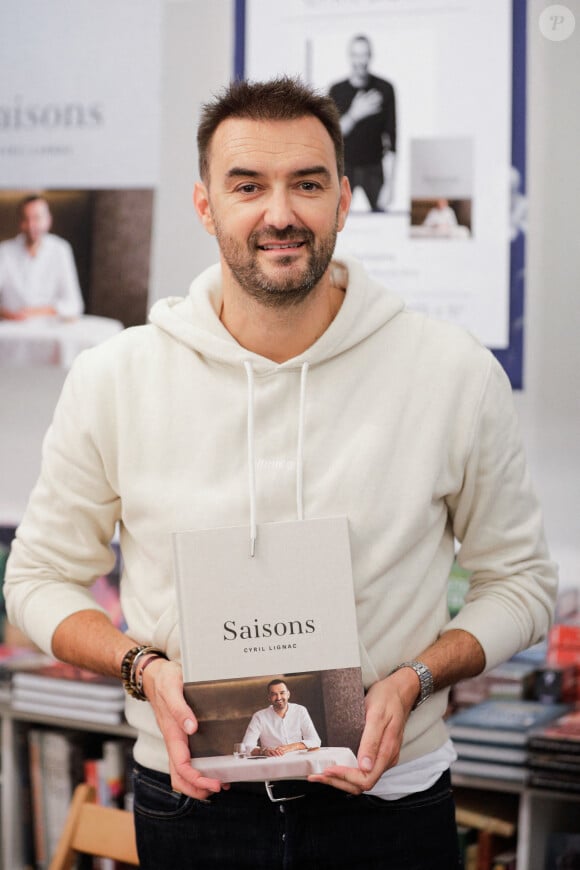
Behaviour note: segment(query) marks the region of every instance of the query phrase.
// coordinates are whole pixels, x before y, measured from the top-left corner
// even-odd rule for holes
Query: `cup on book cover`
[[[245,758],[248,753],[247,749],[246,744],[242,743],[234,743],[234,749],[233,753],[235,758]]]

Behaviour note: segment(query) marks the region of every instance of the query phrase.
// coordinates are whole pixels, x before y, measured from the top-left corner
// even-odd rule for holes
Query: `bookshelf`
[[[493,802],[491,794],[503,794],[514,804],[517,821],[518,870],[544,870],[544,856],[549,833],[559,830],[580,832],[580,795],[529,788],[519,783],[489,778],[452,774],[453,784],[458,801],[464,793],[480,795],[482,809]],[[0,704],[0,741],[2,762],[1,777],[1,832],[0,837],[1,851],[0,870],[26,870],[22,849],[22,833],[24,822],[20,796],[20,780],[18,766],[18,737],[28,728],[36,725],[73,731],[94,732],[101,736],[124,737],[134,738],[136,734],[133,728],[125,723],[114,725],[97,724],[87,720],[74,720],[63,717],[44,716],[13,710],[9,704]],[[486,802],[486,794],[490,794],[490,799]]]
[[[0,805],[1,811],[1,831],[0,835],[1,853],[0,870],[24,870],[28,866],[24,863],[22,833],[25,822],[22,812],[21,787],[18,764],[19,752],[19,738],[23,730],[36,725],[78,732],[96,733],[100,736],[123,737],[135,738],[136,734],[133,728],[126,723],[113,725],[97,724],[88,720],[74,720],[63,717],[40,715],[12,710],[9,704],[0,704],[0,717],[1,729],[0,740],[2,764]]]
[[[480,796],[482,809],[486,806],[486,793],[495,793],[511,796],[516,807],[517,823],[517,870],[544,870],[546,847],[550,833],[560,831],[580,832],[580,795],[541,789],[533,789],[519,783],[489,778],[452,774],[452,781],[457,801],[463,793],[477,792]],[[488,803],[493,804],[492,797]]]

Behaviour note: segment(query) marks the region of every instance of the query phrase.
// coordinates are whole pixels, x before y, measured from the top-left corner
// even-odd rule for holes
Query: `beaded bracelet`
[[[167,655],[163,651],[156,647],[148,645],[140,645],[132,648],[124,655],[121,666],[121,678],[125,689],[130,696],[138,700],[147,700],[142,688],[142,679],[140,686],[136,680],[136,667],[140,659],[144,656],[150,654],[160,658],[168,659]]]

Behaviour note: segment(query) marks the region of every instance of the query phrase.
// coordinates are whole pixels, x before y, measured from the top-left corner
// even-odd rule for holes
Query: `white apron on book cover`
[[[300,778],[334,764],[356,765],[356,753],[364,721],[363,692],[347,519],[342,517],[258,525],[255,552],[251,556],[248,526],[173,533],[173,546],[185,695],[199,722],[198,732],[189,739],[195,768],[224,781]],[[289,752],[277,757],[247,757],[239,746],[254,713],[268,707],[268,682],[279,677],[287,685],[292,703],[306,708],[321,740],[322,748]]]

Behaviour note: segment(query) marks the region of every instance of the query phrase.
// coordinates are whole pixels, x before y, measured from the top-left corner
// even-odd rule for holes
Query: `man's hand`
[[[323,783],[357,795],[372,788],[383,773],[397,763],[403,739],[404,728],[419,691],[419,681],[415,672],[409,669],[403,669],[374,684],[368,691],[365,701],[365,725],[358,753],[358,769],[339,766],[327,768],[324,773],[308,776],[309,781]]]
[[[197,732],[198,725],[195,715],[185,701],[183,694],[183,680],[181,668],[177,663],[161,659],[151,662],[144,675],[144,692],[153,709],[168,752],[172,787],[177,791],[203,801],[211,795],[220,791],[223,785],[219,780],[207,778],[192,767],[188,736]]]
[[[3,319],[19,321],[27,320],[36,317],[52,317],[56,316],[57,312],[52,306],[32,306],[22,308],[16,311],[9,311],[5,309],[0,309],[0,318]]]
[[[356,123],[365,118],[380,112],[382,108],[382,94],[376,89],[371,89],[367,91],[358,91],[355,95],[348,110],[348,113],[354,123]]]
[[[261,752],[267,756],[281,756],[290,752],[302,750],[306,749],[306,745],[300,741],[293,743],[265,749]]]

